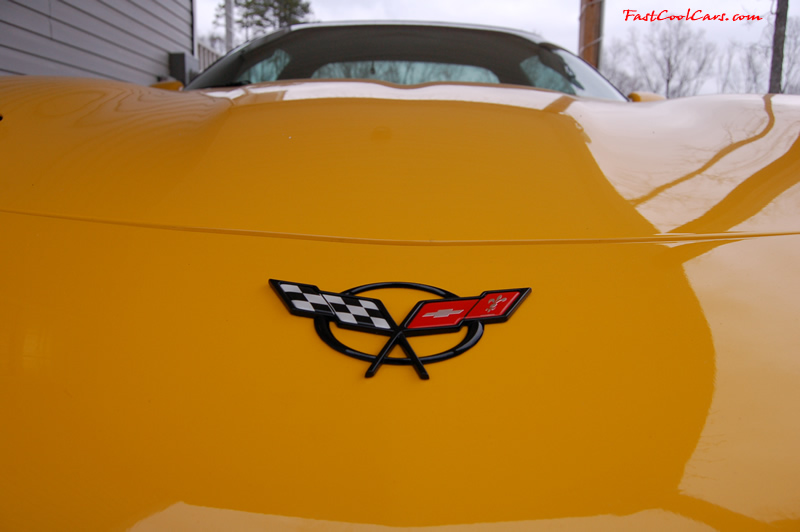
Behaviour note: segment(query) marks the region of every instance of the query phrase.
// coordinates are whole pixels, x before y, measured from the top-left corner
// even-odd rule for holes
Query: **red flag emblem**
[[[471,310],[466,318],[484,318],[504,316],[506,312],[514,303],[520,295],[520,291],[510,291],[506,292],[493,292],[485,295]]]
[[[475,298],[469,299],[443,300],[424,302],[420,306],[407,326],[408,329],[418,329],[434,327],[454,327],[459,325],[467,316],[479,300]]]
[[[292,314],[314,318],[316,330],[321,339],[333,349],[351,357],[372,362],[365,376],[372,377],[382,365],[412,365],[421,379],[429,379],[425,364],[445,360],[459,355],[473,347],[483,335],[483,324],[504,322],[531,292],[530,288],[511,289],[488,291],[473,297],[458,297],[453,293],[433,286],[414,283],[396,282],[374,283],[355,287],[340,293],[322,291],[314,285],[270,279],[270,284]],[[441,299],[419,301],[399,326],[379,300],[358,295],[364,292],[385,288],[422,290],[441,297]],[[423,357],[417,356],[407,337],[455,331],[467,325],[467,334],[451,349]],[[343,328],[385,335],[390,338],[376,356],[346,346],[334,336],[330,326],[332,322]],[[408,358],[388,357],[389,353],[398,345]]]
[[[506,320],[528,293],[531,289],[517,289],[485,292],[477,297],[444,299],[424,301],[420,302],[405,321],[404,326],[408,331],[431,329],[457,329],[466,322],[479,321],[488,323]]]

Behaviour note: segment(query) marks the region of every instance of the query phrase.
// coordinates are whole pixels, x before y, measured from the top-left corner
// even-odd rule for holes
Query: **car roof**
[[[446,22],[399,20],[356,20],[354,21],[339,21],[304,23],[285,27],[263,36],[256,38],[240,47],[242,49],[255,48],[277,38],[293,32],[323,28],[339,28],[365,26],[413,26],[433,28],[439,27],[444,28],[453,28],[501,33],[518,36],[537,44],[549,44],[558,48],[562,47],[545,42],[536,34],[510,28],[487,25]]]

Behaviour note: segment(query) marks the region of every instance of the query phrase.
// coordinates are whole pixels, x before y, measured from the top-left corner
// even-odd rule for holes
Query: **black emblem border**
[[[398,327],[393,319],[389,321],[391,330],[380,330],[352,325],[337,323],[338,327],[391,336],[378,355],[371,355],[346,346],[336,338],[331,329],[331,323],[336,321],[332,316],[310,316],[308,312],[295,310],[275,284],[282,282],[271,278],[270,282],[291,314],[314,318],[315,329],[320,339],[337,352],[353,358],[371,363],[364,377],[373,377],[381,365],[405,366],[412,365],[419,377],[424,380],[430,379],[424,364],[440,362],[461,355],[476,345],[483,335],[485,323],[505,322],[516,310],[531,292],[530,288],[485,291],[476,299],[480,300],[488,294],[517,291],[521,294],[508,310],[500,317],[475,318],[461,321],[457,326],[432,327],[421,329],[406,329],[412,318],[424,304],[442,300],[438,299],[419,301]],[[464,326],[468,327],[466,335],[456,346],[442,352],[422,357],[417,356],[407,339],[409,337],[458,331]],[[475,300],[475,296],[462,298],[444,289],[419,283],[405,282],[381,282],[362,285],[340,292],[341,295],[354,296],[368,291],[393,288],[425,291],[446,300]],[[400,346],[407,358],[387,357],[395,346]],[[376,303],[385,310],[381,300],[366,297]]]

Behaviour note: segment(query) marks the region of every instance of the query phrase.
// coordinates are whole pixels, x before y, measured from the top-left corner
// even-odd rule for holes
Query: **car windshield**
[[[586,63],[563,49],[551,45],[538,43],[519,35],[493,30],[452,27],[399,25],[308,26],[292,31],[283,30],[257,40],[233,52],[216,63],[188,85],[186,89],[195,89],[299,79],[367,79],[407,85],[435,82],[448,82],[522,85],[552,90],[574,95],[616,100],[626,100],[613,86]]]

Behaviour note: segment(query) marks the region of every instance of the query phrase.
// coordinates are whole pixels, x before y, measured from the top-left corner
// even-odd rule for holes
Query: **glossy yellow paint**
[[[150,85],[150,87],[155,88],[166,90],[174,91],[178,91],[183,90],[184,86],[182,82],[177,80],[168,80],[164,81],[161,81]]]
[[[310,83],[179,94],[113,83],[66,80],[3,80],[0,84],[0,156],[7,162],[0,177],[0,426],[0,528],[15,530],[173,530],[183,528],[299,530],[317,526],[338,530],[463,526],[468,530],[796,529],[800,515],[800,401],[798,244],[797,111],[789,98],[696,99],[632,105],[590,102],[532,89],[445,86],[404,89],[369,83]],[[428,367],[432,380],[423,382],[407,367],[383,367],[374,379],[363,379],[366,364],[332,351],[315,335],[312,321],[290,315],[268,285],[268,278],[294,280],[335,292],[374,281],[403,280],[435,285],[467,297],[488,290],[530,285],[532,294],[507,323],[488,325],[482,341],[465,355]],[[398,321],[425,294],[395,290],[374,291]],[[451,347],[463,333],[411,339],[420,355]],[[335,332],[351,346],[376,353],[382,339],[353,331]]]
[[[643,91],[635,91],[627,95],[629,99],[634,102],[643,102],[662,101],[666,99],[664,96],[655,93]]]

